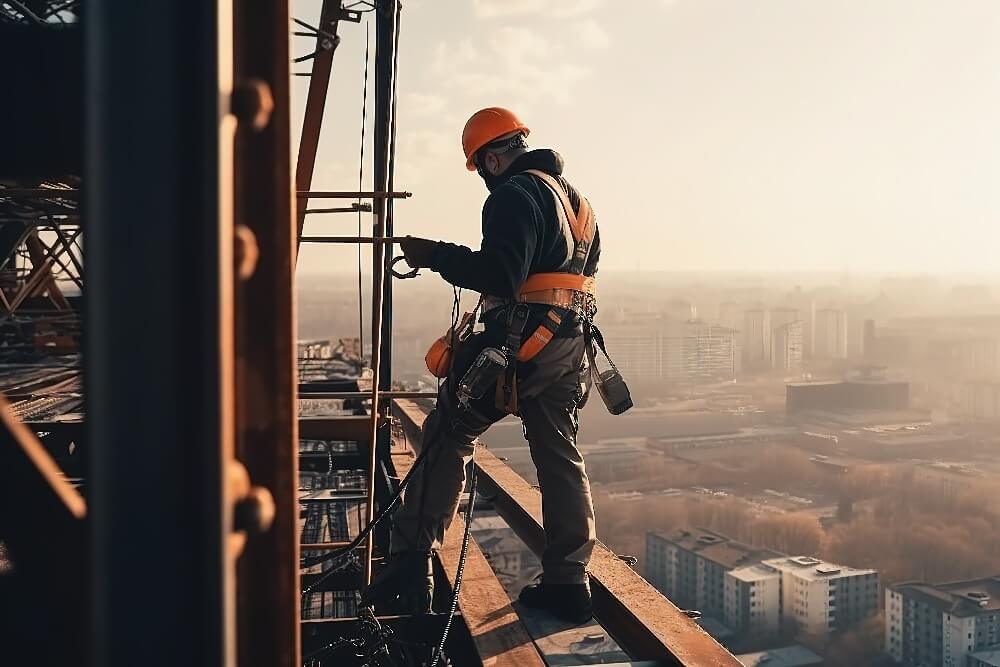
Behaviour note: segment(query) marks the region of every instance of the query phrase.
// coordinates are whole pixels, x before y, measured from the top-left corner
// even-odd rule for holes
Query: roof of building
[[[754,653],[741,654],[736,656],[737,660],[746,667],[805,667],[822,664],[822,658],[804,646],[798,645],[793,645]]]
[[[781,556],[781,554],[772,550],[759,548],[734,540],[720,533],[703,528],[684,528],[668,534],[657,532],[651,533],[659,538],[698,555],[702,558],[728,569],[754,564],[766,559]]]
[[[754,582],[778,578],[780,577],[780,572],[774,568],[761,563],[737,568],[728,573],[728,575],[738,580],[746,582]]]
[[[987,665],[991,667],[1000,667],[1000,650],[995,649],[972,653],[971,656],[974,660],[977,660],[979,664]]]
[[[808,556],[795,556],[771,559],[764,561],[765,565],[784,571],[794,572],[800,578],[812,581],[824,579],[831,579],[872,574],[877,574],[875,569],[860,569],[832,563]]]
[[[964,617],[980,615],[1000,611],[1000,576],[971,580],[934,584],[915,582],[900,583],[889,587],[894,591],[928,605],[943,613]]]

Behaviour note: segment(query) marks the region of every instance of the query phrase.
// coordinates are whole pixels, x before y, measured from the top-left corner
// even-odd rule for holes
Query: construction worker
[[[490,192],[482,213],[483,238],[480,250],[438,241],[407,237],[400,245],[410,267],[432,269],[454,286],[480,292],[484,329],[460,348],[424,429],[427,461],[407,489],[396,515],[391,541],[392,563],[369,588],[368,599],[377,603],[393,601],[407,612],[429,611],[432,589],[430,557],[456,515],[476,437],[511,412],[520,415],[541,489],[546,541],[540,581],[525,588],[519,598],[524,605],[544,609],[567,622],[582,623],[593,616],[587,568],[595,542],[595,519],[587,472],[576,443],[578,408],[585,396],[584,372],[587,364],[585,328],[596,310],[593,285],[601,247],[588,201],[562,177],[563,159],[549,149],[527,149],[528,128],[510,110],[494,107],[477,111],[466,123],[462,139],[468,169],[479,173]],[[519,360],[507,369],[515,377],[505,396],[499,387],[464,410],[456,404],[455,386],[485,346],[500,347],[510,335],[516,325],[514,345]]]

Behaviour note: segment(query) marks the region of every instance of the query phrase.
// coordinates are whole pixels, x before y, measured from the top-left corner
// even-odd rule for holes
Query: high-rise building
[[[848,322],[846,310],[832,308],[825,308],[816,311],[813,356],[818,359],[846,359],[848,347]]]
[[[886,588],[885,650],[896,662],[908,667],[939,665],[943,667],[964,667],[968,665],[989,664],[985,655],[1000,647],[1000,576],[941,584],[901,583]]]
[[[655,380],[698,383],[734,378],[740,370],[741,350],[734,330],[696,320],[681,322],[651,318],[634,318],[625,322],[607,324],[603,328],[617,365],[627,379],[636,381]]]
[[[738,635],[751,635],[756,639],[773,636],[779,633],[781,620],[781,590],[782,576],[779,570],[762,564],[756,564],[735,569],[725,574],[724,591],[724,612],[723,623]]]
[[[788,372],[796,372],[801,369],[803,357],[803,326],[801,321],[793,321],[776,327],[772,333],[772,350],[771,359],[773,368]]]
[[[679,530],[669,534],[648,532],[646,539],[646,579],[680,607],[700,610],[704,615],[721,620],[725,615],[726,574],[732,570],[781,555],[771,550],[757,548],[734,540],[710,530],[696,528]]]
[[[822,636],[834,631],[845,629],[878,612],[879,608],[877,571],[870,569],[858,569],[831,563],[807,556],[779,558],[763,561],[763,565],[773,568],[781,573],[781,613],[783,625],[803,633]]]
[[[750,370],[768,369],[771,365],[771,334],[770,315],[769,311],[763,308],[745,310],[742,334],[743,346],[743,368]]]

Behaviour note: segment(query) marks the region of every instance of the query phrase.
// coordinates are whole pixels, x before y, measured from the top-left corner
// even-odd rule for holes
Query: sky
[[[1000,0],[600,0],[403,0],[399,59],[396,186],[415,195],[396,205],[396,232],[478,246],[485,187],[476,175],[465,170],[460,138],[465,119],[478,108],[495,105],[511,107],[531,129],[530,145],[557,149],[566,159],[566,177],[588,196],[597,213],[602,236],[603,270],[729,271],[944,272],[997,270],[1000,230]],[[374,20],[371,25],[342,23],[313,189],[357,188],[366,29],[374,57]],[[320,274],[354,269],[358,260],[355,248],[311,247],[302,251],[300,271]],[[309,216],[307,233],[356,233],[355,216]],[[293,77],[293,142],[296,146],[308,78]],[[315,24],[319,0],[296,0],[292,15]],[[309,52],[308,38],[295,38],[294,56]],[[366,187],[371,183],[370,145],[364,169]],[[369,233],[371,216],[361,221]]]

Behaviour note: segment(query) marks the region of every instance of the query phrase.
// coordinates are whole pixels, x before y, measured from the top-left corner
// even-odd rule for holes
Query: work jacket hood
[[[556,152],[550,149],[535,149],[518,156],[504,172],[496,176],[483,172],[481,175],[488,189],[492,193],[500,186],[518,174],[531,169],[537,169],[555,176],[562,175],[564,164],[562,157]]]
[[[553,175],[559,176],[563,173],[564,161],[560,154],[550,149],[535,149],[519,156],[503,174],[509,178],[530,169],[537,169]]]

